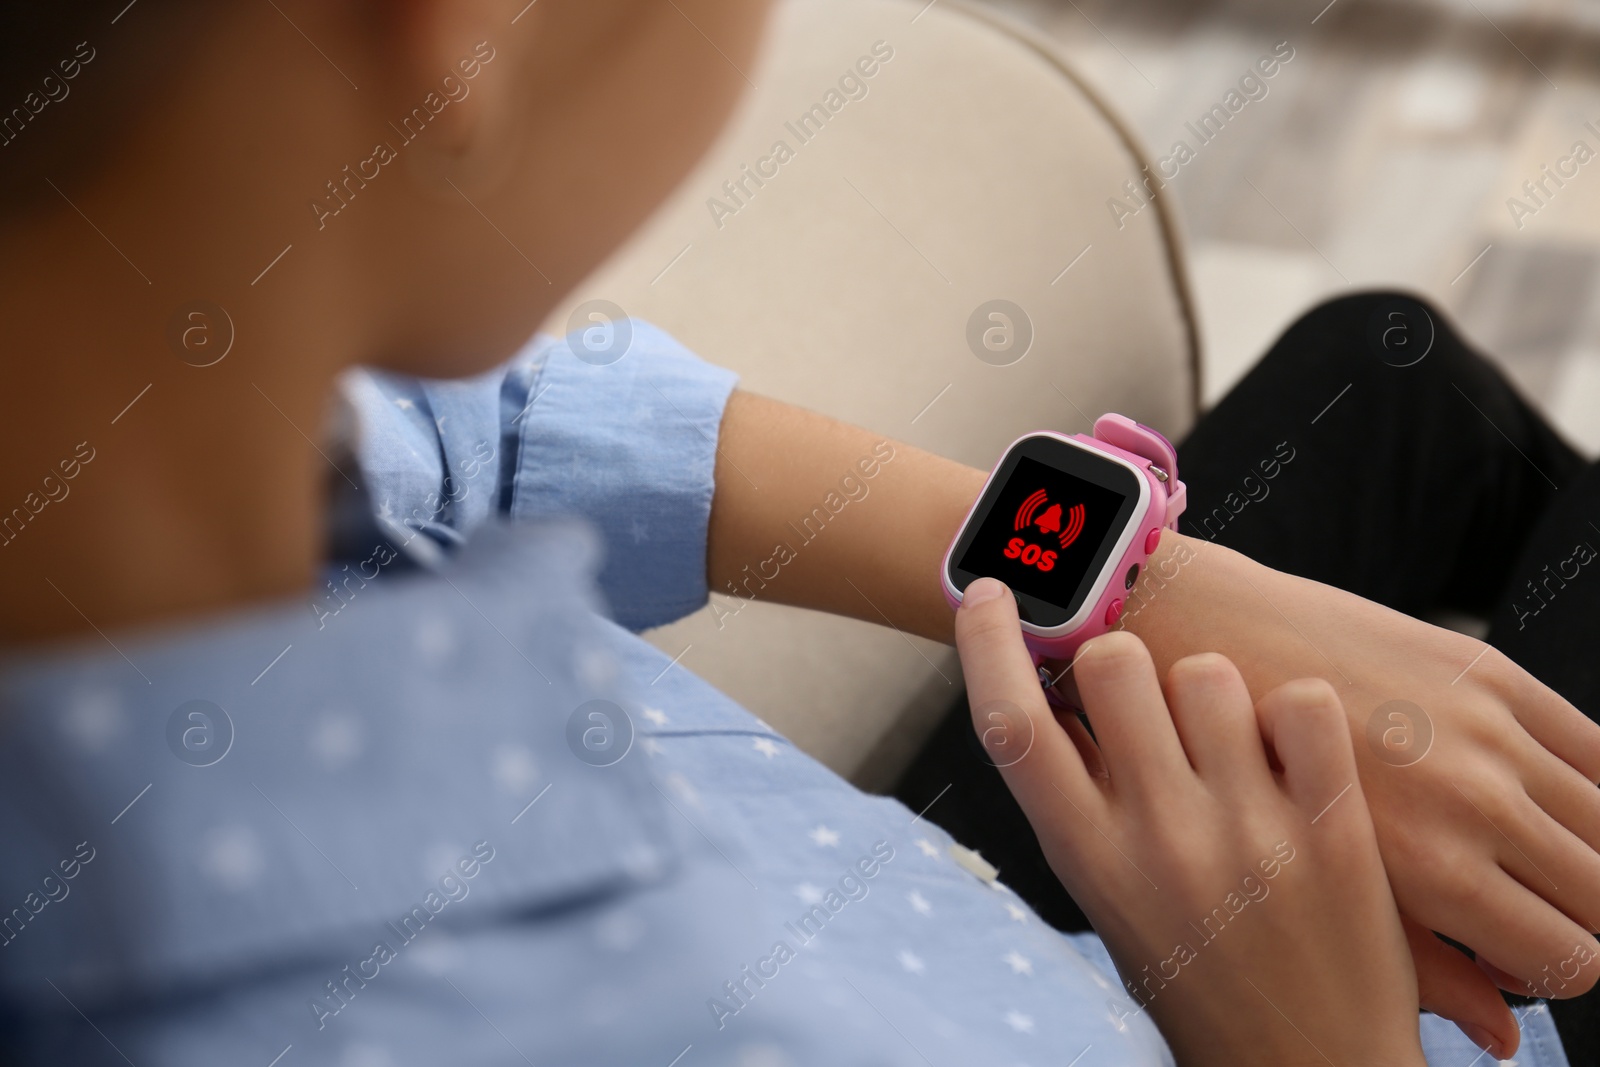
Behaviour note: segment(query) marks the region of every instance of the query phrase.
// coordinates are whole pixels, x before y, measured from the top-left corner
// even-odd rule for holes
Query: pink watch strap
[[[1163,434],[1119,414],[1107,413],[1095,421],[1092,439],[1112,446],[1126,453],[1136,462],[1153,463],[1152,471],[1165,488],[1167,502],[1164,526],[1176,532],[1178,519],[1186,507],[1186,487],[1178,476],[1177,450]]]

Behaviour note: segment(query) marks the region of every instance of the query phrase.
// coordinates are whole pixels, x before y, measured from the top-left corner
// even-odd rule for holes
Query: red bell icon
[[[1042,531],[1047,533],[1060,531],[1062,510],[1060,504],[1052,504],[1036,521],[1035,525]]]

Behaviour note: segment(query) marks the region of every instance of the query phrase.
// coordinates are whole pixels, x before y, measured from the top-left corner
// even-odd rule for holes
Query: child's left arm
[[[1143,639],[1160,671],[1195,653],[1220,652],[1235,663],[1256,700],[1290,680],[1318,676],[1332,684],[1345,707],[1362,781],[1397,902],[1409,921],[1471,946],[1505,986],[1544,997],[1572,997],[1589,989],[1600,975],[1600,945],[1590,933],[1600,924],[1600,727],[1497,651],[1468,637],[1429,625],[1334,588],[1271,569],[1207,540],[1168,535],[1150,565],[1173,577],[1150,603],[1131,604],[1122,625]],[[723,418],[709,536],[711,589],[855,616],[950,643],[953,615],[942,596],[938,571],[945,548],[986,479],[983,472],[774,401],[735,392]],[[1368,741],[1368,722],[1384,703],[1400,699],[1421,708],[1432,739],[1425,758],[1411,762],[1391,758]],[[1483,979],[1428,956],[1418,960],[1424,1007],[1459,1022],[1479,1014]]]
[[[937,563],[987,477],[984,472],[803,409],[737,390],[728,402],[720,433],[708,546],[708,579],[712,591],[812,608],[883,624],[953,644],[953,617],[940,589]]]

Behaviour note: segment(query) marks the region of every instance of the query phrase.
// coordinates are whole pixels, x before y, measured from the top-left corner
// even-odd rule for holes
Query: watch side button
[[[1159,545],[1161,539],[1162,529],[1158,527],[1148,533],[1144,546],[1144,551],[1147,556],[1152,555],[1156,550]]]
[[[1105,624],[1109,627],[1115,625],[1122,613],[1124,604],[1122,598],[1114,599],[1108,607],[1105,616]]]

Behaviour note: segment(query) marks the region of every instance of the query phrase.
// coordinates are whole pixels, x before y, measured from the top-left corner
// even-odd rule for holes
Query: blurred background
[[[1321,296],[1353,286],[1401,284],[1438,300],[1587,453],[1600,450],[1600,157],[1557,184],[1546,178],[1540,204],[1522,187],[1573,154],[1575,141],[1600,154],[1600,5],[1596,0],[1246,0],[983,0],[1056,41],[1094,91],[1122,115],[1155,158],[1169,154],[1174,139],[1195,140],[1184,128],[1216,104],[1258,57],[1287,40],[1296,55],[1270,82],[1267,97],[1250,103],[1169,185],[1181,209],[1205,343],[1205,397],[1220,397],[1288,322]],[[1533,210],[1512,212],[1513,196]]]

